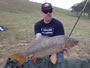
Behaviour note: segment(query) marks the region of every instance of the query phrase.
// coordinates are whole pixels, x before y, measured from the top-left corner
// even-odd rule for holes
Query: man
[[[62,23],[54,18],[52,18],[53,9],[51,4],[49,3],[46,3],[42,4],[41,10],[41,14],[43,17],[43,19],[39,21],[35,24],[34,29],[36,37],[36,39],[40,37],[38,36],[42,36],[40,35],[45,36],[52,37],[58,35],[64,35],[65,33],[64,32],[64,28]],[[60,58],[58,57],[63,58],[64,58],[64,56],[63,51],[61,52],[56,54],[57,58]]]

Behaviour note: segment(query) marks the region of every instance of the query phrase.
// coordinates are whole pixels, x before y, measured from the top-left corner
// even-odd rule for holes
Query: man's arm
[[[40,25],[37,23],[34,25],[34,27],[35,39],[37,39],[41,37],[42,36],[41,31]]]

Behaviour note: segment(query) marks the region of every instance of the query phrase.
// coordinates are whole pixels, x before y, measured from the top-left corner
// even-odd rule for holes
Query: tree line
[[[81,12],[87,0],[83,0],[82,2],[76,4],[71,7],[73,9],[70,11],[75,12],[78,14]],[[87,6],[86,7],[84,11],[84,13],[87,13],[88,14],[88,18],[90,18],[90,0],[88,0]]]

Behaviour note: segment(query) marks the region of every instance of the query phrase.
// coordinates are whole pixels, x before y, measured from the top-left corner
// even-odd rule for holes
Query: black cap
[[[53,9],[51,4],[49,3],[45,3],[43,4],[42,5],[41,10],[48,10]]]

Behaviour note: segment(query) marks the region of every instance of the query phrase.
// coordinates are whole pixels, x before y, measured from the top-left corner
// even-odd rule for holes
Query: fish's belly
[[[40,58],[48,57],[50,55],[60,52],[60,48],[49,48],[51,49],[46,49],[42,51],[38,51],[34,53],[33,53],[35,57]]]

